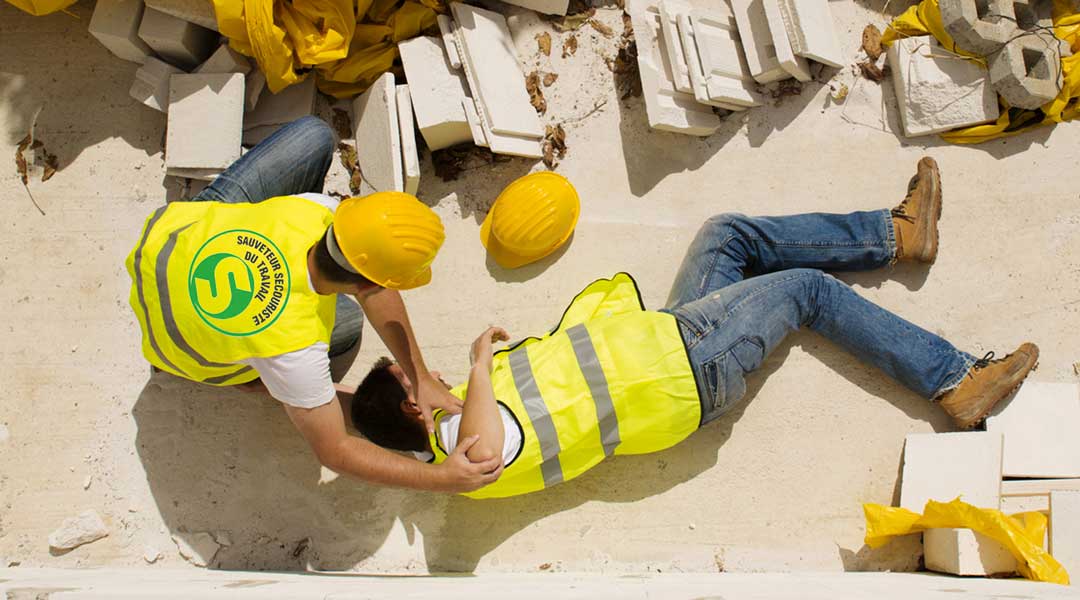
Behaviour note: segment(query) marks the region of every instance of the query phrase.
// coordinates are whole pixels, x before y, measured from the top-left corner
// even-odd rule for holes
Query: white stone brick
[[[266,85],[266,81],[264,73],[255,65],[250,73],[246,76],[245,87],[245,107],[246,111],[251,111],[255,109]]]
[[[1051,519],[1050,534],[1050,554],[1061,563],[1074,579],[1074,585],[1080,575],[1080,492],[1072,491],[1055,491],[1050,494]]]
[[[462,105],[474,144],[481,147],[490,147],[478,114],[474,101],[470,98],[463,98]]]
[[[794,53],[780,7],[780,0],[762,0],[764,10],[777,60],[783,70],[799,81],[807,82],[812,79],[806,59]]]
[[[1055,478],[1080,477],[1080,436],[1077,432],[1077,426],[1080,422],[1080,387],[1072,383],[1049,383],[1027,380],[1007,404],[999,404],[987,419],[986,430],[1004,435],[1003,475],[1007,477],[1034,477]]]
[[[688,23],[695,41],[709,99],[739,106],[750,107],[760,105],[761,99],[756,90],[756,84],[749,72],[738,35],[736,22],[733,17],[720,14],[693,11],[689,14]]]
[[[696,95],[694,87],[690,77],[688,58],[691,54],[684,48],[683,39],[677,24],[678,15],[687,13],[691,10],[688,4],[671,0],[665,0],[658,4],[661,27],[661,37],[671,70],[674,86],[677,91]]]
[[[704,73],[696,38],[689,16],[685,14],[679,14],[676,18],[678,33],[685,56],[692,86],[692,92],[696,101],[701,104],[732,110],[744,110],[748,107],[711,98],[708,86],[709,81],[708,76]]]
[[[961,60],[943,50],[930,35],[900,39],[888,48],[888,58],[905,136],[915,137],[995,120],[999,114],[997,96],[989,83],[987,71],[973,62]]]
[[[306,80],[290,86],[275,94],[267,90],[259,96],[259,100],[253,109],[245,114],[243,126],[245,130],[263,126],[285,124],[313,113],[316,94],[315,80],[314,76],[309,76]]]
[[[395,79],[393,73],[388,72],[378,78],[371,88],[356,98],[352,106],[357,159],[363,178],[362,193],[367,194],[379,191],[404,191],[401,139],[397,110]]]
[[[416,131],[414,123],[413,109],[409,85],[397,85],[396,90],[396,98],[401,144],[404,184],[404,192],[415,195],[418,189],[420,178],[420,170],[416,142]]]
[[[172,76],[170,82],[170,100],[166,140],[165,161],[167,173],[174,169],[225,169],[240,157],[243,108],[244,76],[238,73],[219,74],[180,74]]]
[[[1025,512],[1039,512],[1048,513],[1050,509],[1050,498],[1049,494],[1041,494],[1037,495],[1011,496],[1002,496],[1000,507],[1001,512],[1010,515]]]
[[[658,4],[653,0],[626,0],[627,11],[630,15],[638,49],[637,58],[649,126],[655,129],[700,136],[712,135],[720,127],[721,121],[711,108],[697,103],[692,95],[676,90],[672,72],[661,45],[661,21]]]
[[[220,36],[215,32],[192,23],[155,10],[148,7],[144,11],[143,17],[139,30],[139,37],[155,51],[164,60],[178,67],[189,70],[194,68],[208,58],[218,46]]]
[[[194,73],[240,73],[247,75],[252,69],[251,61],[246,57],[235,51],[226,44],[222,44],[210,57],[195,69]]]
[[[905,441],[901,497],[901,507],[922,513],[928,500],[947,502],[959,496],[965,502],[980,507],[997,509],[999,505],[1001,482],[1002,436],[983,432],[957,432],[952,433],[909,434]]]
[[[1054,491],[1080,491],[1080,479],[1031,479],[1027,480],[1012,480],[1002,481],[1001,492],[1003,496],[1047,495]]]
[[[752,77],[760,83],[769,83],[790,77],[777,60],[777,51],[772,39],[764,9],[763,0],[732,0],[732,6],[749,71]]]
[[[532,10],[543,14],[558,15],[566,15],[568,8],[569,0],[501,0],[504,2]]]
[[[212,0],[147,0],[146,5],[154,9],[214,31],[218,31],[217,22]]]
[[[121,59],[142,64],[153,50],[139,37],[138,33],[144,10],[143,0],[99,0],[95,6],[89,26],[89,32],[113,54]]]
[[[999,543],[992,539],[969,529],[930,529],[923,533],[925,566],[929,570],[938,572],[969,576],[1004,575],[1015,573],[1017,565],[1015,559],[1008,550]]]
[[[437,16],[437,23],[439,28],[443,46],[447,58],[451,67],[455,70],[461,70],[462,66],[454,31],[454,24],[450,16],[441,14]],[[404,42],[399,43],[399,50]]]
[[[160,112],[167,112],[169,103],[169,88],[171,76],[175,74],[184,74],[182,70],[166,63],[150,55],[136,71],[130,94],[136,100]]]
[[[844,59],[835,31],[828,0],[779,0],[779,7],[793,50],[796,55],[838,68],[845,66]]]
[[[462,102],[469,97],[463,73],[453,71],[448,61],[444,44],[439,38],[420,36],[400,43],[398,46],[406,78],[409,83],[415,118],[421,134],[430,149],[437,150],[473,140]]]
[[[482,121],[496,134],[541,138],[545,133],[538,116],[530,101],[521,67],[514,49],[514,43],[505,19],[501,14],[456,2],[450,5],[455,16],[458,46],[474,98],[481,112]]]

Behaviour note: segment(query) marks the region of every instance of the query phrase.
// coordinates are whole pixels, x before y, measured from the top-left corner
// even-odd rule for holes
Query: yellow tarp
[[[1010,517],[997,510],[977,508],[958,499],[945,503],[930,500],[926,503],[923,516],[903,508],[890,507],[874,504],[863,504],[866,521],[865,543],[872,548],[877,548],[885,544],[893,538],[935,528],[967,528],[997,541],[1016,558],[1020,574],[1032,580],[1069,585],[1069,577],[1065,569],[1042,546],[1047,526],[1047,518],[1039,512],[1021,513]]]
[[[20,9],[34,16],[41,16],[62,10],[75,3],[78,0],[6,0],[11,4]]]
[[[945,141],[960,144],[974,144],[1017,134],[1032,128],[1075,119],[1080,113],[1080,50],[1080,13],[1073,13],[1068,0],[1053,0],[1053,18],[1056,35],[1070,44],[1074,56],[1062,57],[1063,85],[1058,97],[1037,110],[1011,108],[999,98],[1002,109],[998,122],[954,130],[940,135]],[[925,35],[932,35],[944,48],[983,64],[981,59],[959,49],[943,27],[937,0],[922,0],[919,4],[911,7],[892,22],[882,36],[882,43],[887,46],[901,38]]]

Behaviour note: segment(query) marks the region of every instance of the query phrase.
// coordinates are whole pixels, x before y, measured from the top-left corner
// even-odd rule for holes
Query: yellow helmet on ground
[[[380,286],[392,289],[410,289],[427,284],[431,278],[430,266],[445,238],[444,228],[437,214],[411,194],[392,191],[345,199],[337,207],[327,244],[331,256],[339,266],[353,273],[359,274]]]
[[[565,177],[551,172],[538,172],[521,177],[510,184],[502,191],[489,211],[481,227],[481,241],[496,262],[504,268],[516,268],[538,260],[552,253],[569,239],[575,228],[580,212],[580,202],[576,190]]]

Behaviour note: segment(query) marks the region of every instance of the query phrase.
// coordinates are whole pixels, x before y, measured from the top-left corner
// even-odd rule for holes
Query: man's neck
[[[340,293],[339,286],[327,280],[318,269],[315,259],[315,249],[313,245],[309,250],[307,254],[307,263],[308,271],[314,291],[318,294],[323,295],[329,295],[335,293]]]

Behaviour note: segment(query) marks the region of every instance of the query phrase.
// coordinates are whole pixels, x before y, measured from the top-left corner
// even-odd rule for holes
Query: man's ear
[[[401,408],[404,413],[412,415],[417,415],[421,414],[420,408],[412,399],[406,398],[401,401]]]

